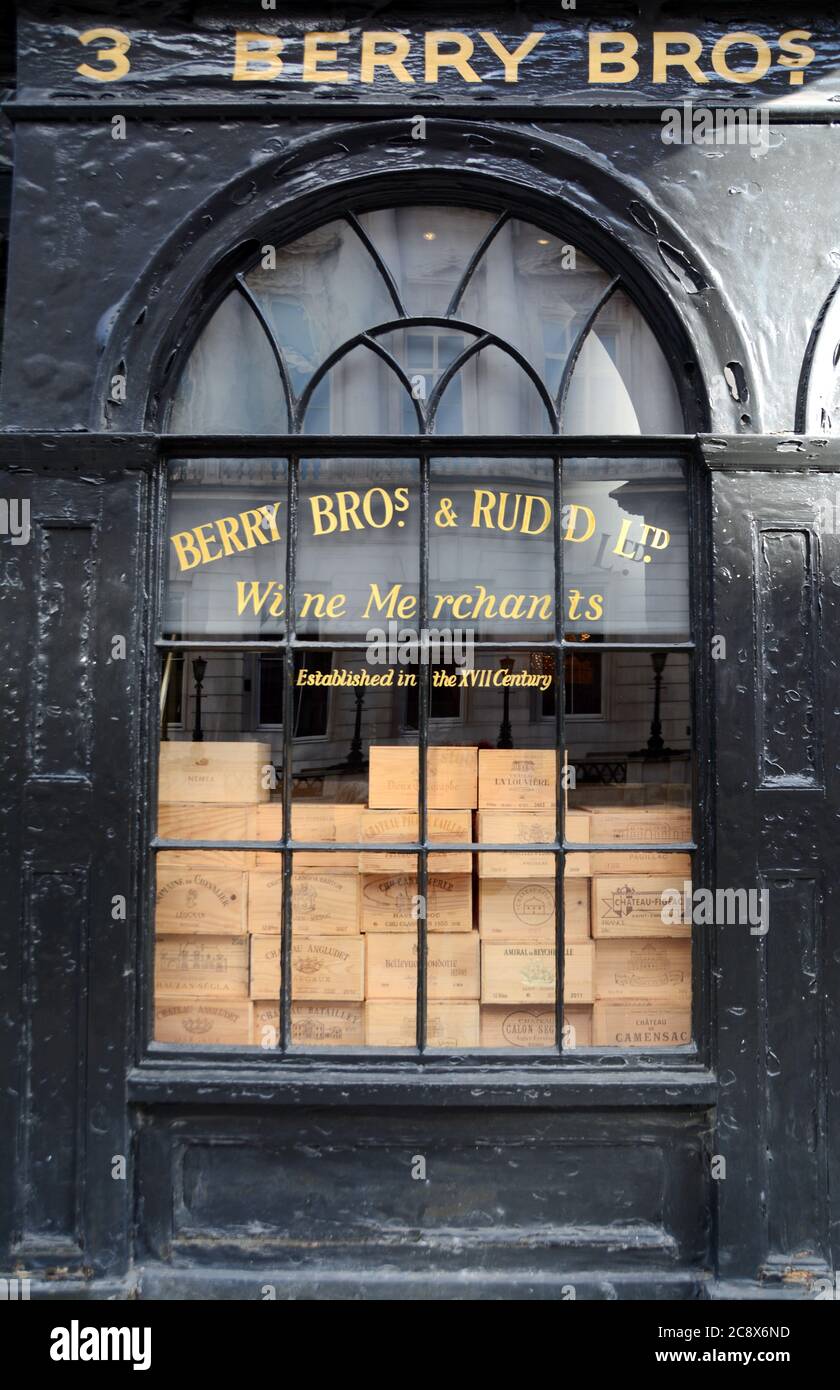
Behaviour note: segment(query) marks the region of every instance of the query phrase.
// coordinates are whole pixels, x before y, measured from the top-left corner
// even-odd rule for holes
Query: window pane
[[[367,346],[358,346],[349,352],[334,365],[319,384],[306,411],[303,427],[305,434],[329,433],[346,434],[389,434],[416,433],[419,429],[418,417],[411,404],[411,396],[392,368]]]
[[[274,269],[260,264],[248,273],[246,281],[275,332],[295,394],[299,396],[315,370],[339,344],[372,326],[396,317],[396,311],[386,284],[369,252],[348,223],[336,220],[309,233],[289,245],[277,249]]]
[[[572,376],[563,419],[563,432],[603,434],[680,433],[685,429],[682,409],[672,373],[653,333],[641,313],[625,294],[618,292],[605,305],[584,343]]]
[[[686,641],[690,635],[688,506],[684,463],[672,460],[587,460],[564,460],[562,538],[566,601],[566,635],[583,640],[660,641]]]
[[[285,433],[289,427],[287,408],[281,380],[270,344],[252,308],[238,291],[227,296],[206,324],[187,359],[170,410],[168,429],[174,433],[264,434]]]
[[[671,805],[683,831],[677,839],[689,840],[694,755],[692,749],[691,663],[686,653],[636,652],[600,653],[602,714],[595,716],[570,715],[566,721],[566,760],[575,773],[569,796],[569,806],[588,810],[592,805],[619,810],[626,804]],[[583,669],[576,664],[572,671],[572,704],[576,702],[575,684]]]
[[[326,736],[329,703],[327,686],[304,687],[301,683],[301,672],[328,676],[331,668],[331,653],[299,652],[294,654],[294,668],[295,674],[293,700],[295,731],[304,736]],[[285,656],[262,655],[257,658],[259,677],[259,701],[258,728],[281,728],[284,720]]]
[[[285,460],[207,460],[180,460],[171,464],[167,530],[166,587],[163,620],[163,636],[180,639],[220,638],[272,639],[282,635],[285,623],[287,468]]]
[[[431,628],[477,640],[554,638],[554,538],[553,465],[549,460],[487,459],[465,461],[435,459],[431,462],[429,619]]]
[[[468,432],[474,434],[544,434],[553,431],[548,409],[534,383],[525,371],[509,354],[494,346],[483,349],[467,361],[443,391],[439,408],[442,420],[449,420],[449,432]],[[455,429],[455,400],[460,401],[461,427]],[[439,421],[435,430],[440,433],[447,432]]]
[[[429,207],[401,207],[362,214],[359,219],[394,277],[408,315],[445,315],[450,300],[482,239],[496,220],[496,214],[465,208],[433,206]]]
[[[310,639],[346,640],[387,641],[391,622],[395,630],[416,625],[419,590],[419,465],[409,460],[348,461],[304,459],[300,466],[296,590],[297,636]]]
[[[456,316],[498,334],[518,349],[543,377],[553,397],[558,393],[562,371],[578,331],[612,278],[578,249],[562,239],[527,222],[512,218],[493,238],[467,288]]]

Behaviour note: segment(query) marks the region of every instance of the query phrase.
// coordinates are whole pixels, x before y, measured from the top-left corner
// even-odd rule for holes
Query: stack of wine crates
[[[429,748],[427,764],[427,825],[431,845],[517,844],[522,851],[478,850],[429,850],[426,888],[427,1045],[455,1050],[553,1047],[555,1039],[556,959],[556,856],[529,846],[554,842],[556,829],[556,757],[553,750],[488,750],[471,747]],[[381,846],[413,843],[419,837],[417,747],[371,746],[368,805],[296,800],[292,808],[293,839],[316,844],[359,843],[362,850],[295,850],[292,880],[292,1043],[301,1046],[413,1047],[416,1039],[417,923],[421,908],[416,855]],[[688,838],[687,812],[670,807],[577,808],[566,812],[566,837],[574,843],[615,843],[615,851],[566,854],[564,889],[564,1046],[642,1047],[687,1042],[690,1036],[690,925],[662,918],[662,889],[685,887],[688,860],[654,850],[627,852],[620,845]],[[161,851],[156,860],[155,1039],[167,1042],[275,1045],[278,1034],[283,873],[280,853],[266,849]],[[271,747],[256,742],[162,744],[158,833],[160,839],[277,841],[282,833],[282,808],[261,786]]]

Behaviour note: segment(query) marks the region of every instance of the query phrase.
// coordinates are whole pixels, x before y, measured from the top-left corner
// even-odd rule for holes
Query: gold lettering
[[[235,37],[233,81],[251,81],[274,80],[283,69],[283,63],[279,56],[285,42],[281,38],[248,31],[237,31]]]
[[[568,509],[568,521],[564,540],[572,542],[581,543],[589,539],[594,534],[596,522],[594,514],[590,508],[580,504],[570,503]],[[579,537],[574,534],[578,514],[586,516],[588,524],[584,534]]]
[[[522,520],[522,534],[535,536],[540,534],[550,525],[551,515],[551,507],[545,498],[539,495],[527,495]],[[534,504],[541,506],[543,510],[543,521],[535,530],[530,528],[530,522]]]
[[[413,83],[415,79],[406,68],[403,61],[410,52],[410,39],[405,35],[383,31],[365,31],[362,36],[360,80],[365,83],[372,83],[376,80],[375,68],[384,66],[403,84]],[[380,44],[390,44],[390,51],[381,53],[377,51]]]
[[[313,519],[313,535],[329,534],[336,530],[338,524],[335,515],[331,498],[327,495],[318,495],[310,497],[310,503]]]
[[[236,517],[231,516],[217,519],[216,524],[223,547],[223,552],[227,556],[233,553],[234,549],[242,553],[247,547],[241,543],[238,535],[239,523]]]
[[[627,539],[632,522],[632,518],[625,518],[622,522],[617,543],[613,549],[613,553],[625,559],[635,559],[635,551],[631,550],[627,551],[623,549],[624,544]]]
[[[686,31],[655,31],[653,35],[653,83],[664,83],[668,81],[668,68],[682,66],[695,83],[708,83],[710,79],[698,66],[697,59],[702,55],[702,42],[698,36]],[[673,44],[685,45],[686,51],[678,53],[669,52]]]
[[[440,67],[454,67],[465,82],[478,84],[482,79],[471,67],[468,60],[474,53],[474,42],[467,36],[456,31],[429,31],[425,38],[425,82],[437,84]],[[440,52],[442,44],[453,44],[456,52],[446,53]]]
[[[315,32],[307,33],[304,40],[302,81],[342,83],[348,81],[348,74],[346,70],[324,71],[320,65],[324,63],[334,63],[338,61],[337,49],[332,45],[349,43],[349,30],[338,32]]]
[[[76,70],[82,76],[101,82],[112,82],[124,76],[130,71],[130,63],[126,55],[130,47],[131,41],[128,35],[118,29],[106,27],[86,30],[79,37],[79,42],[86,46],[101,39],[112,40],[111,46],[97,49],[95,56],[99,62],[111,64],[108,70],[102,71],[84,63],[78,66]]]
[[[193,534],[190,530],[172,535],[171,539],[178,557],[180,571],[191,569],[201,562],[200,553],[193,541]]]
[[[196,527],[194,533],[202,558],[202,563],[207,563],[222,557],[223,552],[220,550],[214,554],[211,553],[209,548],[210,540],[214,539],[213,534],[213,522],[208,522],[200,525]],[[205,538],[204,531],[209,531],[210,535]]]
[[[363,614],[363,618],[368,618],[373,607],[379,612],[385,611],[388,618],[398,617],[402,619],[407,619],[413,617],[416,611],[417,601],[415,597],[411,595],[400,596],[401,584],[396,582],[384,596],[380,593],[378,585],[372,582],[370,586],[370,594],[368,602]]]
[[[508,594],[502,597],[499,607],[499,614],[500,618],[508,620],[521,619],[524,603],[524,595]]]
[[[491,509],[495,499],[493,492],[483,489],[474,489],[474,508],[472,522],[472,527],[477,528],[483,524],[489,529],[495,529],[491,516]]]
[[[780,36],[779,41],[779,47],[783,54],[795,54],[795,57],[785,56],[780,56],[778,60],[780,65],[792,69],[789,74],[789,82],[793,85],[801,85],[804,80],[804,69],[815,57],[815,50],[807,44],[796,42],[798,40],[808,40],[811,36],[810,32],[802,30],[791,30]]]
[[[623,83],[635,80],[639,73],[639,66],[634,56],[638,50],[638,41],[634,35],[620,31],[589,33],[589,72],[588,79],[590,83]],[[617,45],[618,51],[604,51],[607,44]]]
[[[495,55],[501,60],[504,70],[504,79],[506,83],[518,83],[518,68],[523,59],[530,54],[545,35],[541,32],[533,32],[527,36],[513,53],[509,52],[496,35],[490,32],[480,31],[480,36]]]
[[[711,57],[712,65],[719,76],[737,83],[750,83],[763,77],[771,67],[772,55],[769,45],[759,35],[743,31],[739,31],[721,37],[714,46]],[[729,67],[727,55],[730,47],[737,44],[747,44],[756,48],[756,59],[752,68],[745,70],[736,70]]]

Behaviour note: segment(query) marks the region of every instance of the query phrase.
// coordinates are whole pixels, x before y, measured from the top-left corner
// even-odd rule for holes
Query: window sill
[[[351,1067],[331,1059],[258,1063],[252,1061],[147,1059],[133,1069],[128,1076],[128,1097],[132,1103],[150,1105],[334,1106],[338,1107],[437,1106],[468,1108],[519,1107],[586,1109],[649,1107],[703,1108],[716,1103],[718,1091],[715,1073],[697,1064],[694,1056],[681,1068],[675,1059],[607,1066],[602,1063],[559,1068],[555,1065],[465,1066],[461,1063],[407,1061],[386,1068],[356,1063]]]

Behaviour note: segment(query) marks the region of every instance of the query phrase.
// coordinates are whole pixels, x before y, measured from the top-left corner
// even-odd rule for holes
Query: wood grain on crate
[[[249,940],[247,936],[168,935],[156,936],[155,943],[154,974],[156,995],[221,996],[248,999]]]
[[[250,804],[269,800],[270,790],[265,785],[264,769],[272,763],[272,751],[270,743],[206,741],[198,743],[190,741],[168,741],[160,745],[159,775],[159,797],[162,802],[198,802]]]
[[[393,932],[417,933],[418,878],[413,874],[375,874],[361,876],[361,926],[364,933]],[[472,877],[468,874],[429,874],[427,878],[427,925],[429,932],[468,932],[472,930]]]
[[[218,869],[215,865],[196,865],[190,860],[183,862],[179,856],[174,864],[167,852],[157,855],[156,878],[155,928],[158,933],[231,934],[244,933],[247,929],[247,876],[243,871]]]
[[[371,809],[396,809],[417,810],[419,803],[419,749],[415,746],[394,746],[371,744],[369,754],[369,805]],[[427,755],[427,807],[437,809],[473,809],[477,803],[477,751],[476,747],[429,747]]]

